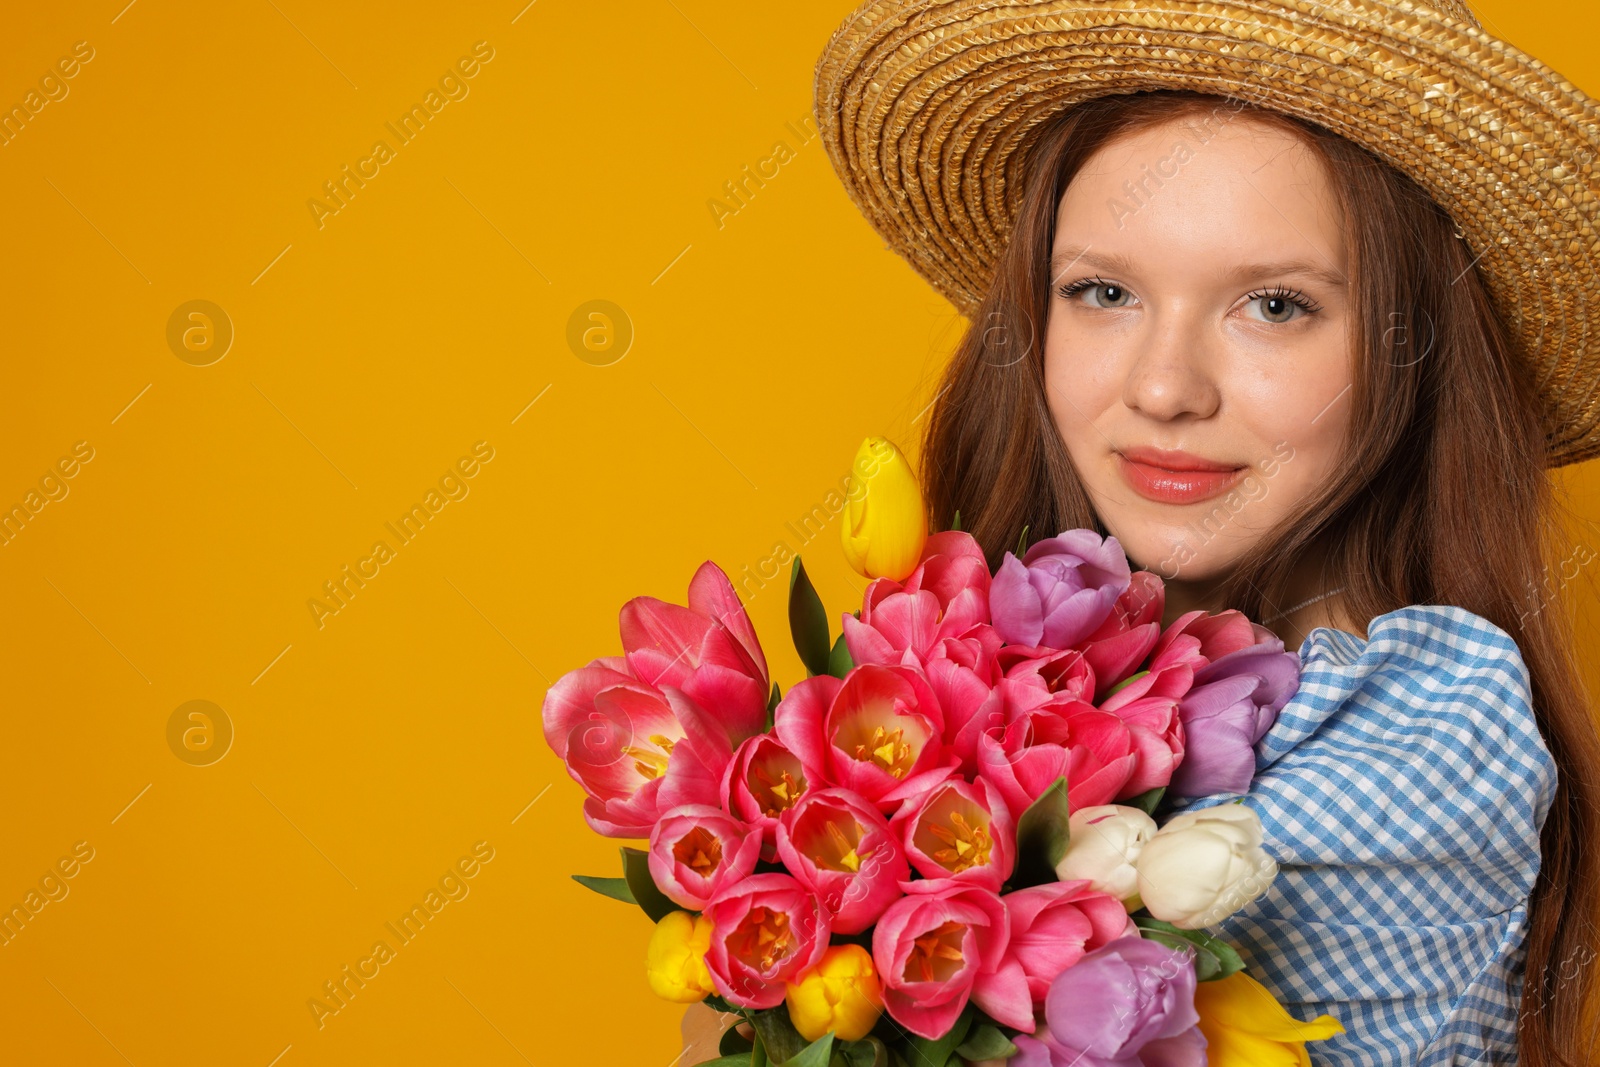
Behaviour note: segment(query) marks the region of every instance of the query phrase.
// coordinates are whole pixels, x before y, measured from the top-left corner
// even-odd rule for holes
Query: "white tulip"
[[[1276,862],[1262,849],[1263,831],[1258,815],[1243,803],[1228,803],[1177,814],[1161,827],[1140,852],[1136,862],[1138,892],[1150,915],[1184,929],[1197,929],[1216,924],[1266,892],[1278,872]]]
[[[1057,878],[1063,881],[1087,878],[1095,889],[1132,905],[1129,910],[1137,909],[1137,872],[1134,865],[1141,851],[1157,832],[1157,823],[1141,809],[1120,805],[1108,804],[1083,808],[1071,814],[1069,822],[1070,835],[1067,852],[1056,867]]]

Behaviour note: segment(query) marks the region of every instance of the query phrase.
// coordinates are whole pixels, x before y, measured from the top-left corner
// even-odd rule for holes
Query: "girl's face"
[[[1200,581],[1224,575],[1248,547],[1283,522],[1291,522],[1338,463],[1348,422],[1353,368],[1342,220],[1334,191],[1318,157],[1294,136],[1223,107],[1203,118],[1167,123],[1115,139],[1091,157],[1066,190],[1057,211],[1044,356],[1048,402],[1065,446],[1101,520],[1137,565],[1169,579]]]

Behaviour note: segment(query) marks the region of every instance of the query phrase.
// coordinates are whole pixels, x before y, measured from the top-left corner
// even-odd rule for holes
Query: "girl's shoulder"
[[[1530,672],[1514,640],[1505,630],[1483,616],[1452,605],[1408,605],[1372,618],[1365,638],[1331,627],[1315,627],[1300,645],[1301,679],[1298,689],[1258,748],[1258,771],[1321,737],[1331,744],[1382,745],[1411,741],[1452,759],[1458,773],[1468,767],[1497,771],[1535,783],[1547,778],[1553,792],[1555,764],[1546,746],[1533,711]]]
[[[1373,618],[1366,637],[1319,626],[1301,643],[1301,684],[1256,747],[1256,776],[1244,801],[1259,813],[1284,862],[1341,866],[1474,869],[1492,899],[1477,902],[1494,910],[1512,907],[1525,897],[1539,866],[1539,833],[1554,797],[1557,769],[1539,730],[1531,702],[1530,674],[1515,643],[1501,627],[1465,609],[1443,605],[1410,605]],[[1234,799],[1216,794],[1185,803],[1198,808]]]
[[[1519,650],[1509,634],[1489,619],[1458,606],[1435,604],[1412,604],[1375,616],[1368,625],[1366,639],[1342,629],[1325,626],[1315,627],[1302,643],[1298,651],[1303,661],[1311,657],[1348,660],[1369,651],[1412,653],[1426,660],[1454,661],[1513,658],[1525,674]]]

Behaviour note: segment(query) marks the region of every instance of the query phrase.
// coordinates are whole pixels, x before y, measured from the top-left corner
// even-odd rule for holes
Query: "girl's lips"
[[[1238,482],[1246,469],[1242,467],[1230,471],[1198,470],[1178,471],[1131,460],[1118,452],[1117,463],[1123,479],[1140,495],[1152,501],[1171,504],[1189,504],[1205,500],[1225,492]]]

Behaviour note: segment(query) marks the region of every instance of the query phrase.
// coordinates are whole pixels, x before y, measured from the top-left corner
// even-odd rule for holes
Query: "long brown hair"
[[[1412,604],[1454,604],[1496,623],[1516,642],[1530,673],[1537,723],[1558,767],[1557,793],[1542,830],[1542,864],[1532,898],[1518,1043],[1525,1067],[1570,1067],[1591,1062],[1586,1024],[1594,1008],[1595,904],[1600,898],[1600,818],[1591,770],[1600,764],[1600,737],[1576,662],[1571,621],[1565,610],[1543,610],[1551,593],[1548,571],[1573,553],[1547,470],[1545,410],[1452,220],[1414,181],[1354,143],[1315,124],[1231,98],[1167,90],[1099,97],[1068,109],[1040,130],[1027,152],[1019,212],[986,294],[947,368],[925,431],[921,466],[933,527],[948,528],[956,514],[996,564],[1028,529],[1037,537],[1080,526],[1104,532],[1047,408],[1042,347],[1050,295],[1049,263],[1057,205],[1080,166],[1113,137],[1177,117],[1225,113],[1286,128],[1319,154],[1344,207],[1354,305],[1352,415],[1342,466],[1287,523],[1261,540],[1214,589],[1219,601],[1259,619],[1287,589],[1296,562],[1322,554],[1324,587],[1340,581],[1352,617],[1369,618]]]

